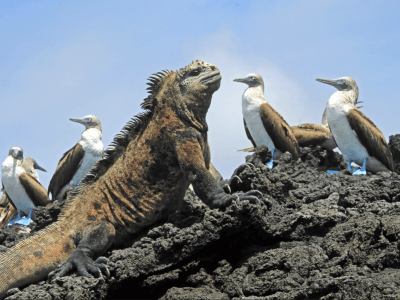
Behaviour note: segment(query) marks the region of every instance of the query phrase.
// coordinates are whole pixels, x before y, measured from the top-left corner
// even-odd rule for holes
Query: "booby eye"
[[[196,76],[200,74],[200,70],[194,70],[190,72],[189,76]]]

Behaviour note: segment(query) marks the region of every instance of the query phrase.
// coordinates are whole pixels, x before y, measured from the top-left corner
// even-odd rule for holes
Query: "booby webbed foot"
[[[355,170],[353,171],[353,175],[367,175],[366,169],[366,165],[367,159],[366,157],[363,162],[363,165],[361,169]]]
[[[340,173],[340,171],[334,170],[327,170],[326,172],[331,175],[334,174]]]
[[[21,220],[21,212],[22,211],[18,210],[18,217],[15,219],[11,220],[8,224],[8,226],[12,225],[16,222],[20,220]]]
[[[274,156],[275,149],[272,149],[271,154],[272,152],[272,157],[270,161],[266,164],[269,168],[270,169],[272,169],[273,168]]]
[[[31,209],[28,216],[26,217],[24,217],[17,221],[16,223],[19,224],[26,226],[28,226],[32,221],[31,216],[33,209]]]
[[[65,276],[70,271],[75,268],[77,269],[79,275],[91,278],[95,277],[98,278],[102,277],[102,272],[108,277],[110,277],[110,273],[106,265],[105,265],[108,261],[108,259],[104,257],[99,257],[94,261],[86,254],[84,250],[80,250],[76,249],[70,256],[65,264],[62,268],[60,272],[56,275],[55,279]]]

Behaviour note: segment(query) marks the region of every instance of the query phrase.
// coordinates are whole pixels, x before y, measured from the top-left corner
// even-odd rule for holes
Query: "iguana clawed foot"
[[[105,263],[107,263],[108,259],[104,257],[100,257],[93,261],[84,251],[76,249],[70,256],[65,264],[55,278],[63,277],[70,271],[74,268],[76,268],[79,275],[91,278],[95,277],[98,278],[102,277],[102,272],[108,277],[110,277],[110,273]],[[94,276],[90,274],[91,272]]]
[[[230,194],[231,192],[231,185],[234,183],[239,184],[237,183],[242,183],[242,181],[240,177],[238,175],[246,168],[247,168],[254,171],[255,167],[252,163],[246,163],[239,166],[239,167],[235,169],[232,176],[229,180],[229,183],[226,184],[222,186],[225,192]]]
[[[242,194],[244,193],[239,193],[235,195],[238,196],[238,200],[240,201],[247,200],[251,203],[255,204],[256,203],[261,203],[259,199],[257,198],[262,198],[263,196],[263,195],[260,191],[256,190],[252,190]]]
[[[233,200],[240,201],[247,200],[251,203],[255,204],[256,203],[261,203],[259,199],[258,198],[263,196],[261,192],[257,190],[252,190],[245,193],[240,193],[232,195],[226,194],[219,194],[213,202],[211,207],[216,208],[225,207],[231,204]]]

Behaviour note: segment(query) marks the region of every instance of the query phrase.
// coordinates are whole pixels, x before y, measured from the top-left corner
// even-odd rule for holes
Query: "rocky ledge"
[[[271,154],[266,147],[259,147],[255,153],[246,158],[247,163],[253,164],[254,168],[239,168],[234,172],[242,179],[230,182],[232,193],[245,192],[251,189],[258,189],[265,195],[260,204],[252,204],[247,201],[235,202],[224,209],[210,209],[198,199],[194,193],[188,190],[182,208],[168,218],[165,223],[157,224],[142,233],[122,249],[111,249],[106,255],[111,274],[110,278],[83,278],[75,274],[54,280],[54,272],[50,273],[48,280],[20,289],[11,289],[6,300],[25,299],[191,299],[250,299],[254,300],[313,299],[400,299],[400,176],[396,173],[369,174],[365,176],[352,176],[338,153],[317,148],[302,148],[302,158],[294,162],[286,152],[271,171],[264,164]],[[34,222],[27,229],[16,225],[0,228],[0,248],[10,247],[56,220],[63,203],[56,202],[35,210],[33,216]],[[397,168],[400,164],[400,135],[391,136],[390,145]],[[326,168],[342,170],[339,174],[330,175],[325,172]]]

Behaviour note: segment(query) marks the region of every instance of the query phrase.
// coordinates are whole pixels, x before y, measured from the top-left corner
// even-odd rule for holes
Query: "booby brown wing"
[[[312,146],[321,145],[325,141],[331,137],[331,133],[329,129],[327,129],[322,126],[314,124],[309,123],[305,123],[300,125],[291,127],[298,143],[300,147]]]
[[[243,120],[246,134],[248,138],[251,142],[253,145],[255,149],[257,146],[254,141],[249,131],[246,123],[244,117]],[[237,150],[240,151],[242,150]]]
[[[35,206],[44,206],[50,201],[46,190],[34,177],[27,173],[21,173],[18,178],[21,184],[31,200]]]
[[[84,151],[81,145],[78,142],[76,145],[65,153],[63,155],[59,162],[55,172],[50,182],[48,190],[48,194],[52,193],[53,201],[57,195],[62,188],[71,181],[81,162],[84,156]]]
[[[300,149],[293,132],[291,128],[277,111],[275,111],[269,103],[264,103],[260,105],[260,115],[265,129],[272,140],[276,148],[283,152],[283,153],[287,151],[291,153],[294,160],[297,160],[300,156]]]
[[[347,116],[350,126],[353,129],[362,145],[365,147],[369,155],[373,156],[385,165],[390,171],[394,171],[393,159],[387,143],[382,133],[373,122],[358,109],[355,108],[348,111]]]

